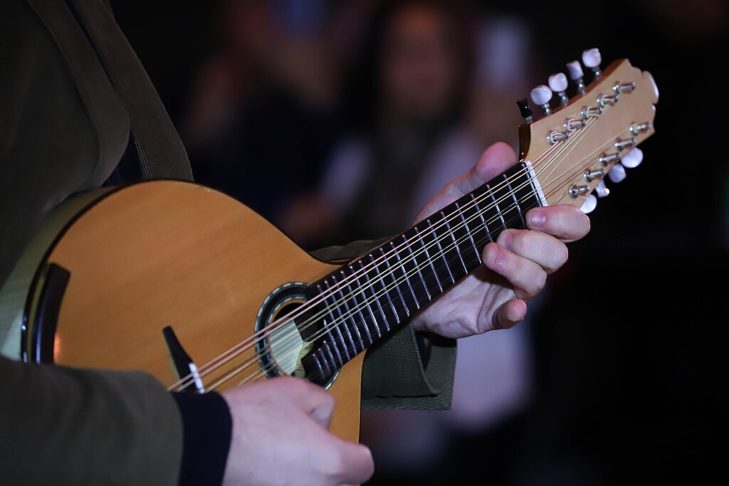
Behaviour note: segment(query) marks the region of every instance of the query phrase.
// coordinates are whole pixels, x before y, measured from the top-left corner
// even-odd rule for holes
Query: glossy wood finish
[[[155,181],[130,186],[105,197],[88,210],[69,227],[47,257],[49,261],[62,266],[72,273],[61,307],[56,338],[55,362],[69,366],[148,371],[166,385],[176,382],[162,336],[162,328],[170,324],[190,356],[200,366],[252,335],[259,306],[273,289],[289,281],[313,282],[337,267],[312,258],[262,218],[231,198],[207,188],[183,182]],[[338,402],[331,429],[342,438],[358,439],[362,354],[344,367],[330,389]],[[252,351],[248,351],[217,372],[204,378],[207,385],[235,367],[252,361],[252,365],[219,388],[224,389],[248,377],[260,379],[259,370]]]

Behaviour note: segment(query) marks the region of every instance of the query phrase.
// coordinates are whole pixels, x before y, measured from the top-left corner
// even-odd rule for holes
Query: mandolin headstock
[[[532,91],[531,99],[546,116],[531,122],[531,113],[525,101],[518,103],[528,123],[520,126],[520,159],[531,163],[548,205],[571,204],[589,212],[596,206],[594,191],[601,197],[609,192],[603,181],[606,176],[617,183],[625,177],[625,167],[632,168],[638,165],[642,159],[642,152],[636,147],[654,132],[655,104],[658,100],[658,89],[650,73],[633,67],[627,59],[614,61],[602,73],[599,68],[600,52],[595,49],[583,52],[583,64],[594,72],[593,79],[586,87],[582,80],[582,69],[577,61],[568,64],[568,70],[578,92],[571,99],[566,95],[567,81],[563,74],[550,76],[550,88],[541,85]]]

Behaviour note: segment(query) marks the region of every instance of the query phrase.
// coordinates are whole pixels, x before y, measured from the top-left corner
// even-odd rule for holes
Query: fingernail
[[[510,231],[504,231],[498,236],[497,241],[497,243],[504,248],[509,248],[513,237]]]
[[[499,249],[497,245],[493,244],[490,244],[485,247],[483,256],[483,260],[488,266],[492,267],[496,266],[499,255]]]
[[[528,221],[531,227],[539,227],[543,225],[546,219],[546,217],[543,211],[537,210],[531,210],[528,215]]]

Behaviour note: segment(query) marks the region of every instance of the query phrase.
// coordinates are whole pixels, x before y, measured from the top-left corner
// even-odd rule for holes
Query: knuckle
[[[494,243],[488,243],[485,247],[482,253],[482,257],[483,261],[489,268],[494,269],[498,266],[499,252],[498,246]]]
[[[321,400],[323,409],[324,408],[330,415],[333,411],[335,406],[335,400],[334,396],[330,393],[322,390]]]
[[[566,244],[562,243],[558,246],[557,254],[555,264],[552,270],[554,271],[561,267],[568,261],[569,255],[569,250]]]
[[[517,254],[524,256],[531,255],[533,247],[533,243],[532,232],[523,231],[519,231],[514,234],[512,239],[511,246],[512,251]]]
[[[540,271],[533,279],[529,294],[533,297],[539,293],[543,290],[546,284],[547,276],[546,272]]]

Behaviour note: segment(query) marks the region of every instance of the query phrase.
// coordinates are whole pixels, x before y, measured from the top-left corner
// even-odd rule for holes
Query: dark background
[[[535,390],[528,406],[487,430],[472,433],[454,432],[453,445],[440,460],[407,472],[378,468],[373,485],[397,480],[436,484],[475,478],[475,483],[526,484],[700,483],[711,477],[726,478],[723,414],[729,409],[726,397],[728,379],[727,246],[729,242],[729,173],[724,145],[727,72],[727,4],[721,1],[645,1],[639,2],[493,2],[469,5],[479,16],[507,15],[519,18],[530,31],[534,64],[523,68],[543,80],[588,47],[599,46],[605,60],[623,57],[653,74],[661,93],[655,122],[656,134],[642,146],[646,160],[591,214],[593,230],[586,240],[570,245],[571,262],[556,277],[534,323],[530,341],[534,354]],[[217,13],[221,7],[214,2],[113,2],[119,22],[144,63],[179,128],[187,115],[197,73],[216,45]],[[307,185],[315,188],[330,147],[340,135],[340,123],[321,123],[332,131],[321,135],[320,161],[311,162],[295,187],[265,160],[248,172],[271,182],[281,199]],[[294,144],[285,138],[312,128],[288,118],[288,127],[275,134],[281,145]],[[274,104],[267,127],[281,128],[276,116],[287,112]],[[337,105],[347,103],[345,90],[332,93]],[[316,2],[328,12],[342,5]],[[279,2],[281,10],[291,9],[291,2]],[[245,190],[235,196],[247,202]]]

